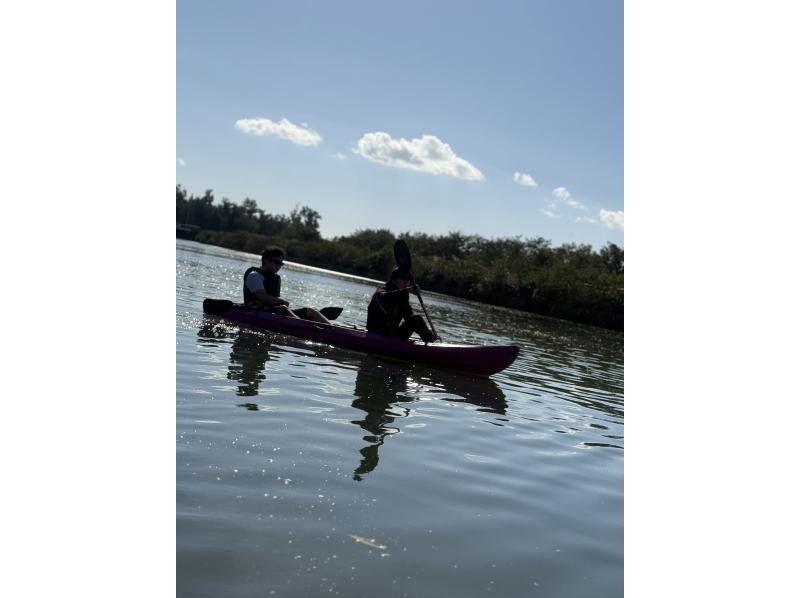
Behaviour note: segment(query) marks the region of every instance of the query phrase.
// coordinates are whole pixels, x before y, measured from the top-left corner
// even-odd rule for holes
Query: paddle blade
[[[342,307],[324,307],[319,310],[320,313],[329,320],[335,320],[342,313],[343,309]],[[308,312],[309,308],[305,307],[291,310],[302,319],[309,319],[309,316]]]
[[[339,317],[343,310],[343,307],[325,307],[320,310],[320,313],[324,316],[329,320],[334,320]]]
[[[226,300],[220,300],[205,298],[203,304],[203,312],[210,315],[222,315],[234,306],[233,302]]]
[[[397,267],[402,270],[411,271],[411,258],[410,251],[404,240],[398,239],[394,245],[394,254]]]

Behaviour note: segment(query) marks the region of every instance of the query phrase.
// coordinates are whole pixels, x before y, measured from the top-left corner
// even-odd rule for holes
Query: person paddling
[[[409,338],[415,331],[425,343],[433,342],[434,337],[422,317],[414,314],[409,302],[409,289],[412,285],[412,277],[408,271],[397,267],[391,274],[388,281],[377,289],[372,298],[368,308],[367,325],[367,331],[394,337]]]
[[[302,308],[294,311],[288,308],[289,302],[280,298],[281,286],[281,277],[276,272],[282,267],[285,254],[282,248],[272,246],[264,250],[262,254],[262,267],[252,267],[247,269],[244,275],[244,282],[243,289],[245,306],[267,310],[276,314],[315,321],[323,323],[331,323],[328,319],[315,309],[311,308]]]

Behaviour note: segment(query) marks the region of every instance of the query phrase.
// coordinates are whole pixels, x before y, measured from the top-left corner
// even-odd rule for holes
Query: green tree
[[[608,271],[614,274],[622,274],[624,271],[624,250],[615,244],[610,242],[600,250],[600,255]]]
[[[317,211],[307,206],[302,206],[301,208],[295,207],[290,214],[290,220],[293,225],[302,226],[315,230],[319,230],[319,223],[321,216]]]

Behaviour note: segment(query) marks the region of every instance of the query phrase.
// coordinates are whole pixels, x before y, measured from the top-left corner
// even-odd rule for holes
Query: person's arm
[[[388,313],[387,307],[383,303],[386,294],[385,290],[379,289],[373,295],[372,301],[377,305],[384,314]]]
[[[270,295],[262,288],[258,289],[250,289],[258,298],[263,304],[273,307],[281,305],[287,306],[290,304],[287,300]]]
[[[402,302],[400,306],[401,313],[404,319],[407,319],[413,316],[413,310],[410,304],[409,299],[409,294],[407,291],[404,293],[402,293]]]
[[[267,293],[263,287],[263,277],[256,272],[253,272],[247,277],[246,284],[249,290],[258,298],[261,303],[270,307],[275,307],[281,305],[288,306],[289,302],[285,300]]]

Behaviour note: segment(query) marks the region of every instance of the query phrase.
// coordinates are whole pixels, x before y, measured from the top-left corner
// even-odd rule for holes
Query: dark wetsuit
[[[269,272],[260,268],[252,267],[247,269],[244,275],[245,282],[251,272],[256,271],[264,277],[263,286],[264,290],[267,294],[277,298],[280,298],[281,282],[281,277],[276,273]],[[248,288],[246,283],[243,284],[244,303],[247,305],[261,305],[259,298]],[[266,306],[265,304],[264,309],[272,309],[278,306]]]
[[[415,332],[426,342],[430,342],[434,339],[422,316],[414,315],[409,302],[409,290],[402,290],[388,291],[382,287],[373,296],[368,308],[367,327],[368,331],[393,337],[408,338]]]

